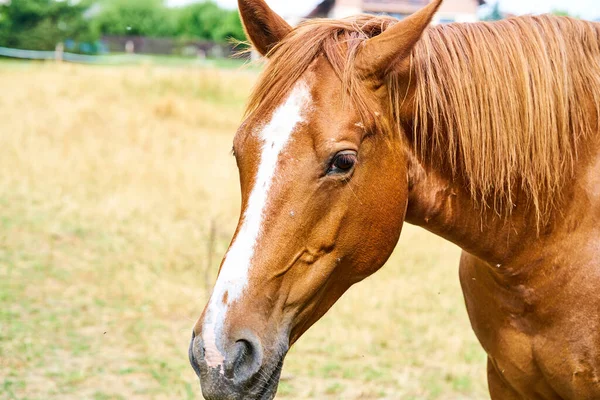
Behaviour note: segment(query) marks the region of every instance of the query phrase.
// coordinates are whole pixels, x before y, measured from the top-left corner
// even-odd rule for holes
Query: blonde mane
[[[600,116],[600,25],[563,17],[545,16],[529,16],[490,23],[452,24],[429,27],[412,53],[411,69],[416,86],[415,95],[408,99],[400,89],[401,79],[406,83],[406,78],[391,74],[387,77],[392,121],[400,127],[400,110],[405,101],[413,101],[412,140],[417,155],[425,162],[448,166],[453,174],[464,179],[474,199],[510,211],[515,200],[515,191],[520,190],[527,194],[539,220],[548,215],[560,195],[564,183],[573,173],[580,139],[598,131]],[[316,57],[324,55],[345,84],[352,100],[362,115],[370,115],[360,78],[354,70],[354,58],[362,42],[381,33],[398,21],[388,17],[362,15],[345,20],[310,20],[295,28],[270,54],[270,60],[250,100],[248,114],[265,104],[279,104]]]

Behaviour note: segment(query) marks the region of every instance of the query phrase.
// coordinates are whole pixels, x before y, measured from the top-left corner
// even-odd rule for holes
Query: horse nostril
[[[195,345],[195,341],[196,337],[195,332],[193,332],[192,337],[189,348],[188,353],[190,363],[192,366],[198,377],[200,377],[201,372],[197,357],[196,356],[194,347]],[[204,352],[202,349],[201,357],[203,357],[202,355]]]
[[[245,339],[236,341],[225,365],[225,376],[230,379],[233,379],[239,382],[245,381],[249,379],[260,369],[261,357],[259,344]]]

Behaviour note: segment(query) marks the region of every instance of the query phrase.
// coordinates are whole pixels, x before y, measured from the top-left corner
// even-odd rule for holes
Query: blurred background
[[[29,59],[46,59],[53,58],[82,63],[97,63],[168,62],[212,59],[216,60],[230,58],[234,53],[234,44],[245,40],[243,29],[237,12],[235,0],[203,1],[175,0],[0,0],[0,56]],[[519,14],[549,12],[589,19],[600,18],[600,4],[595,0],[532,0],[525,2],[517,0],[446,0],[436,18],[435,23],[470,22],[480,19],[495,20]],[[270,5],[293,25],[306,18],[325,17],[341,18],[363,12],[390,15],[401,19],[428,3],[428,0],[312,0],[297,2],[273,0]],[[84,57],[80,55],[102,55],[114,57]]]
[[[0,399],[200,399],[199,385],[186,357],[191,331],[205,304],[239,215],[239,192],[236,165],[231,153],[232,136],[239,125],[246,99],[261,70],[261,63],[245,66],[247,58],[232,58],[234,43],[245,39],[233,0],[207,2],[144,0],[0,0],[0,343]],[[294,347],[287,358],[278,399],[486,399],[485,357],[470,328],[458,282],[459,249],[417,228],[406,226],[394,255],[381,271],[352,289]],[[501,19],[515,14],[551,12],[593,20],[600,17],[600,6],[596,0],[545,0],[487,2],[478,0],[446,0],[434,23]],[[360,12],[383,13],[402,18],[424,5],[426,0],[350,0],[300,1],[273,0],[268,3],[292,23],[311,17],[342,17]]]

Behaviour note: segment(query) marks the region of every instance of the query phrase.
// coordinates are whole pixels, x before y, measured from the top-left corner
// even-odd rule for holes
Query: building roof
[[[335,5],[335,0],[322,0],[305,18],[312,18],[327,17]],[[410,9],[405,10],[408,12],[413,12],[417,9],[421,7],[421,5],[415,5],[415,0],[399,0],[395,1],[391,0],[382,0],[380,7],[382,9],[377,9],[376,11],[387,11],[387,9],[395,3],[401,6],[404,2]],[[371,0],[367,0],[365,11],[375,11],[375,3],[378,1]],[[478,5],[482,5],[486,4],[486,0],[476,0]]]
[[[335,4],[335,0],[323,0],[305,17],[308,18],[313,18],[326,17],[329,13]]]

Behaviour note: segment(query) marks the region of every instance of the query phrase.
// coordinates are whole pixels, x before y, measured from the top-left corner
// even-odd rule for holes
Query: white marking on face
[[[220,367],[225,360],[217,345],[222,333],[223,324],[226,317],[228,306],[240,298],[247,284],[249,272],[254,254],[256,244],[262,231],[263,216],[269,199],[268,195],[274,179],[279,156],[289,141],[298,124],[303,123],[303,113],[310,104],[311,100],[310,89],[302,80],[294,88],[284,104],[275,110],[269,123],[263,127],[259,137],[263,141],[258,169],[239,231],[226,256],[210,300],[206,314],[203,329],[203,337],[205,349],[205,359],[209,367]]]

